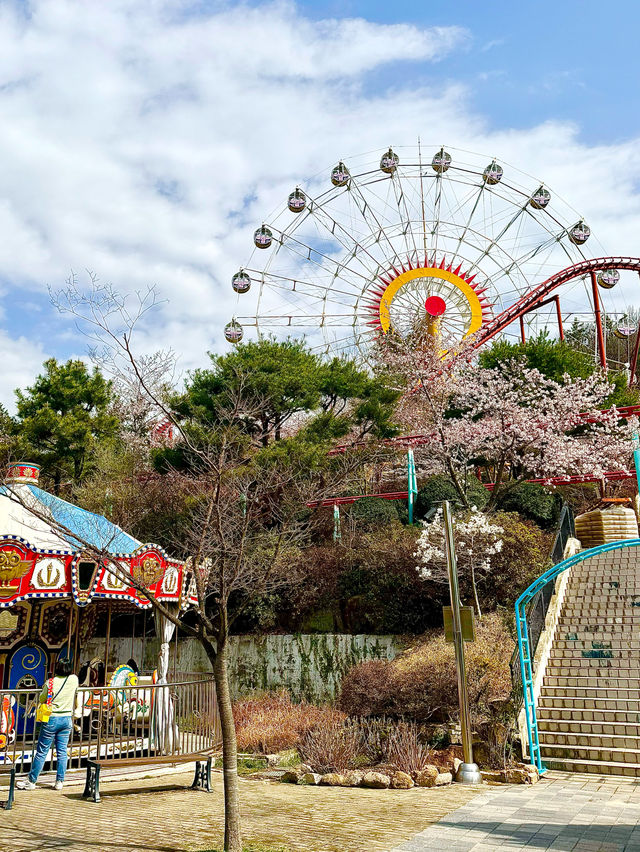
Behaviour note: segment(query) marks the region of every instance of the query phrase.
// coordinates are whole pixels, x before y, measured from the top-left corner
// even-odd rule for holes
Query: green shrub
[[[415,512],[416,519],[422,519],[430,510],[445,500],[450,500],[456,507],[461,507],[461,501],[458,493],[451,479],[443,475],[436,475],[429,478],[419,491],[416,499]],[[465,486],[465,493],[470,504],[482,509],[487,503],[490,498],[489,492],[474,475],[470,474],[466,477]]]
[[[388,524],[394,521],[398,521],[398,512],[394,501],[387,500],[383,498],[375,497],[364,497],[354,502],[350,510],[350,516],[360,527],[367,528],[372,528],[379,525]]]
[[[550,492],[542,486],[537,484],[524,482],[507,491],[505,495],[499,499],[499,506],[503,511],[516,512],[526,519],[533,521],[543,528],[548,529],[554,527],[557,522],[562,506],[562,499],[559,494]]]

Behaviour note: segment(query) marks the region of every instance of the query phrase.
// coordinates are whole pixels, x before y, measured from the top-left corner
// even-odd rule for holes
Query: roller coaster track
[[[548,294],[560,286],[576,278],[607,269],[628,270],[640,273],[640,258],[634,257],[611,256],[591,259],[581,261],[560,271],[544,281],[512,305],[503,311],[479,331],[473,340],[472,348],[478,349],[516,320],[538,307]]]
[[[602,477],[583,475],[565,476],[525,480],[530,483],[548,486],[577,485],[619,481],[636,478],[635,472],[617,471],[606,472]],[[407,499],[409,493],[406,491],[389,492],[343,496],[306,502],[306,505],[311,508],[327,508],[336,505],[346,505],[351,504],[362,498],[371,497],[393,500]],[[494,483],[485,483],[484,487],[491,491]]]

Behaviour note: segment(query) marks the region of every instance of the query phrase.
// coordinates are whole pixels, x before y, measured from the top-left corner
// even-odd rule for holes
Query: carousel
[[[152,609],[151,596],[176,613],[196,602],[192,578],[182,562],[171,559],[159,545],[140,542],[107,519],[75,506],[39,487],[39,467],[29,463],[12,464],[0,492],[0,766],[28,772],[37,737],[35,713],[39,692],[60,657],[70,658],[80,679],[70,751],[70,767],[119,760],[153,763],[162,758],[179,760],[211,754],[219,739],[219,724],[212,677],[174,671],[168,684],[170,643],[175,631],[174,623],[154,609],[155,629],[159,647],[155,672],[140,671],[135,660],[113,660],[109,650],[112,614],[130,613],[133,624],[135,612]],[[103,654],[86,659],[85,646],[94,635],[97,622],[106,625]],[[130,583],[132,579],[145,588],[146,595]],[[108,559],[96,560],[94,553],[108,554]]]

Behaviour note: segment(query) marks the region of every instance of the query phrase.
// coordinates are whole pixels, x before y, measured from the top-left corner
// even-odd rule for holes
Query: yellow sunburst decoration
[[[477,332],[488,319],[491,307],[484,296],[486,289],[473,284],[475,276],[461,272],[462,263],[453,270],[451,262],[447,266],[444,257],[439,264],[425,257],[424,264],[414,265],[409,261],[399,270],[395,268],[388,274],[380,277],[377,287],[372,292],[367,306],[373,315],[369,324],[377,327],[385,334],[392,330],[402,334],[402,324],[413,326],[416,318],[423,320],[431,333],[437,333],[441,324],[449,324],[449,336],[461,340]]]

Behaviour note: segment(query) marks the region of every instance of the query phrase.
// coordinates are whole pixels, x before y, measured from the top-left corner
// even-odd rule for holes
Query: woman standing
[[[72,673],[73,668],[71,660],[62,658],[57,661],[51,689],[47,680],[40,695],[40,702],[49,704],[51,712],[49,721],[42,725],[39,733],[36,752],[28,778],[17,780],[16,788],[28,790],[34,789],[50,748],[54,743],[57,757],[56,781],[53,786],[57,790],[62,789],[67,766],[67,748],[72,729],[72,715],[78,683],[78,677]],[[52,699],[49,703],[49,693]]]

